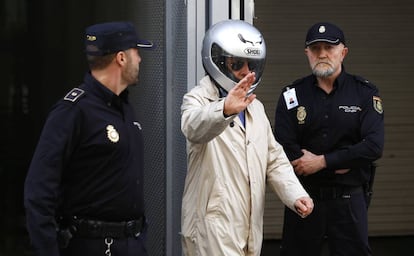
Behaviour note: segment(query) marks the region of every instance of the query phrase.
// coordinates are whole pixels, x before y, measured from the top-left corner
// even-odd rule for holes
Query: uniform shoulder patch
[[[373,106],[376,111],[380,114],[383,114],[383,109],[382,102],[381,98],[377,96],[373,96]]]
[[[85,91],[79,88],[73,88],[72,90],[68,92],[64,98],[64,100],[72,102],[76,102],[79,98],[85,94]]]

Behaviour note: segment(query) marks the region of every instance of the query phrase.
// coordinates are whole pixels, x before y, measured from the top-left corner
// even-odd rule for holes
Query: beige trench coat
[[[260,255],[262,243],[264,205],[265,201],[266,182],[272,187],[284,204],[294,210],[294,203],[298,198],[308,195],[299,182],[281,146],[275,141],[271,127],[261,102],[256,99],[249,105],[245,112],[246,129],[241,123],[237,115],[226,118],[223,115],[224,100],[219,98],[219,91],[206,75],[199,84],[183,97],[181,127],[183,133],[187,140],[188,168],[182,202],[182,241],[184,255],[217,256]]]

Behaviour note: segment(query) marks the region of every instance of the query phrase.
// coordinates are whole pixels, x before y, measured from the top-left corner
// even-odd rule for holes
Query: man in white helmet
[[[259,83],[263,72],[266,54],[265,42],[260,32],[247,22],[236,20],[227,20],[215,24],[207,31],[203,41],[202,61],[207,74],[200,83],[183,97],[182,109],[181,129],[187,140],[188,168],[182,203],[182,242],[184,255],[226,256],[239,255],[260,255],[262,243],[263,223],[266,183],[272,187],[284,204],[304,218],[312,212],[313,202],[296,177],[292,167],[282,148],[274,138],[271,126],[262,104],[253,92]]]

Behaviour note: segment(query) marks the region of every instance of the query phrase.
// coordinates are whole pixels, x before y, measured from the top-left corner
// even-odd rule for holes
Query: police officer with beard
[[[144,243],[146,225],[144,211],[143,186],[143,174],[144,170],[142,126],[136,118],[131,104],[128,100],[128,86],[137,84],[140,60],[139,49],[153,47],[151,42],[139,39],[132,23],[126,22],[111,22],[93,25],[85,29],[85,49],[90,69],[86,74],[82,85],[72,90],[52,108],[45,124],[32,160],[25,183],[24,199],[29,233],[36,255],[56,256],[61,255],[91,256],[96,255],[147,255]]]
[[[331,255],[372,255],[368,240],[368,230],[367,215],[369,184],[373,180],[374,161],[381,157],[384,144],[384,120],[382,104],[377,87],[362,77],[350,74],[345,71],[343,62],[348,52],[343,31],[334,24],[323,22],[313,25],[308,31],[305,43],[305,52],[312,70],[312,74],[296,81],[283,89],[277,105],[275,121],[275,137],[281,143],[301,182],[315,202],[315,207],[312,215],[305,219],[298,217],[289,209],[285,210],[281,255],[320,255],[323,241],[327,237]]]

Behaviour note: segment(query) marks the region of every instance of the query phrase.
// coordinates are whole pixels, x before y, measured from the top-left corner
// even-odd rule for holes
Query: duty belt
[[[89,238],[106,238],[108,237],[115,238],[138,237],[143,229],[145,222],[144,216],[136,220],[125,221],[117,222],[110,222],[97,220],[78,218],[75,217],[73,220],[73,224],[76,229],[76,236],[80,237]]]
[[[362,186],[335,186],[333,187],[326,187],[308,188],[307,190],[311,197],[315,199],[323,200],[342,199],[350,198],[351,196],[357,194],[365,192]]]

